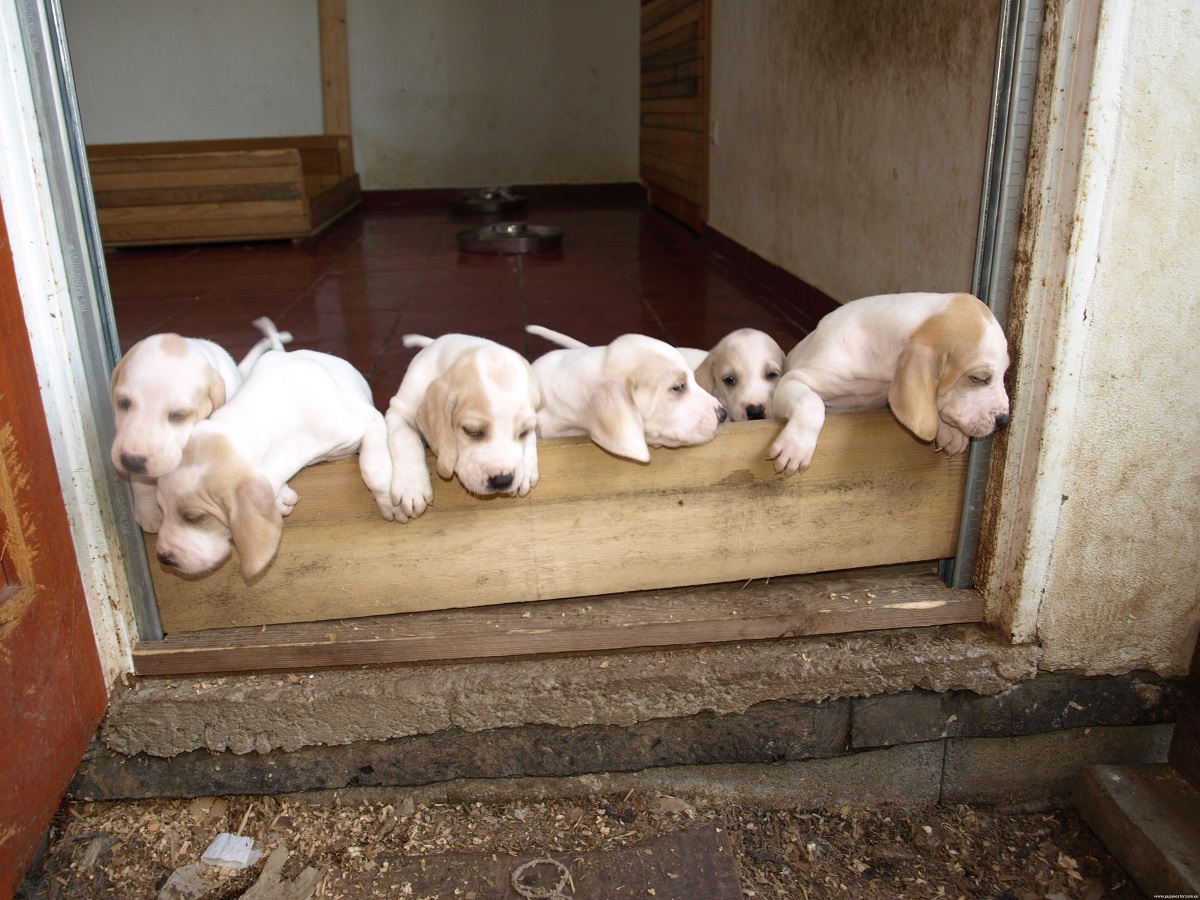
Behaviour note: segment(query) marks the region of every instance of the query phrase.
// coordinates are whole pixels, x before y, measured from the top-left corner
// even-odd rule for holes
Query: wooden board
[[[350,139],[343,135],[280,138],[100,145],[87,149],[101,238],[107,246],[195,243],[221,241],[311,238],[361,202],[359,179],[354,172]]]
[[[142,675],[175,675],[526,657],[540,655],[656,648],[979,622],[983,614],[983,598],[973,590],[951,590],[936,576],[936,564],[921,564],[579,598],[319,622],[222,629],[168,635],[163,641],[139,643],[134,651],[135,672]]]
[[[435,506],[418,520],[405,524],[384,522],[362,483],[354,460],[309,467],[291,481],[302,500],[287,521],[279,554],[262,578],[247,584],[234,560],[206,578],[185,580],[156,564],[153,536],[146,543],[164,630],[169,633],[225,627],[308,621],[607,594],[934,559],[954,554],[965,473],[964,458],[948,459],[911,436],[887,411],[829,416],[813,466],[803,475],[782,479],[764,457],[781,424],[778,420],[725,425],[717,439],[702,447],[656,451],[646,466],[611,456],[584,439],[554,439],[539,443],[540,483],[528,497],[479,499],[434,476]]]

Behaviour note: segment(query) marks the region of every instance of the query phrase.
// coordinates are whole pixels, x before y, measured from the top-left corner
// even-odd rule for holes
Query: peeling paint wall
[[[968,3],[951,0],[921,3],[766,0],[713,0],[712,119],[716,138],[710,149],[710,226],[842,302],[874,293],[927,290],[948,291],[970,289],[983,174],[998,17],[998,0]]]
[[[1168,675],[1184,673],[1200,623],[1200,454],[1200,370],[1194,345],[1200,332],[1200,241],[1200,160],[1194,139],[1200,107],[1200,10],[1182,0],[1148,0],[1126,9],[1109,5],[1101,23],[1101,52],[1119,78],[1115,116],[1097,116],[1089,124],[1090,146],[1096,146],[1101,129],[1112,143],[1099,239],[1094,258],[1077,258],[1074,265],[1093,269],[1084,315],[1064,327],[1085,330],[1075,406],[1057,439],[1069,443],[1058,523],[1038,617],[1038,636],[1044,648],[1043,666],[1109,674],[1147,667]]]
[[[601,183],[638,181],[639,0],[527,0],[518,7],[481,0],[352,0],[347,9],[352,124],[357,166],[365,189],[381,190],[531,183]],[[203,3],[163,3],[158,0],[62,0],[86,137],[91,143],[298,135],[323,131],[317,0],[207,0]]]

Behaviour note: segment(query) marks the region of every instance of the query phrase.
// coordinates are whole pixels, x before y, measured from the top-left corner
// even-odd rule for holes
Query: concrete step
[[[1087,823],[1143,891],[1150,896],[1200,896],[1200,794],[1168,764],[1155,765],[1088,765],[1083,768],[1073,794],[1074,805]]]

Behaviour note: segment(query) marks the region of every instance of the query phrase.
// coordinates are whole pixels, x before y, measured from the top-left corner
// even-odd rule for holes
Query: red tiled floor
[[[530,221],[565,228],[562,250],[511,257],[459,253],[456,232],[482,224],[439,205],[364,206],[312,242],[299,245],[284,242],[110,251],[106,261],[122,349],[153,332],[172,331],[221,342],[238,359],[260,336],[250,322],[263,314],[296,336],[293,345],[345,356],[370,379],[378,406],[385,409],[415,351],[401,346],[404,333],[438,334],[456,331],[485,336],[524,352],[531,359],[553,347],[523,332],[525,324],[539,323],[593,343],[607,342],[621,333],[637,331],[692,348],[710,346],[735,327],[756,327],[771,333],[786,351],[803,335],[802,320],[765,287],[743,276],[705,248],[693,233],[647,205],[606,203],[530,205]]]

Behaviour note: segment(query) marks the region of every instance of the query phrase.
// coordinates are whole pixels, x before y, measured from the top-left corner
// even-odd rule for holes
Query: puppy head
[[[777,342],[764,332],[755,329],[745,328],[732,332],[715,345],[695,372],[697,382],[716,397],[733,421],[773,418],[773,391],[783,370],[784,354]]]
[[[954,296],[943,310],[931,316],[915,329],[900,356],[888,395],[889,404],[897,419],[922,440],[931,441],[937,437],[939,419],[972,437],[984,437],[1006,424],[1009,416],[1009,399],[1004,386],[1004,376],[1009,364],[1007,341],[999,324],[985,304],[967,293]]]
[[[698,385],[692,371],[679,351],[664,342],[644,335],[622,335],[607,346],[603,363],[603,379],[592,396],[589,433],[593,441],[613,454],[646,462],[650,460],[649,447],[677,447],[703,444],[713,439],[727,415],[718,400]]]
[[[536,452],[537,409],[542,405],[541,389],[529,363],[512,349],[498,345],[473,348],[462,353],[441,376],[431,382],[416,412],[416,425],[436,457],[438,474],[447,480],[454,474],[468,491],[481,496],[497,493],[515,493],[525,479],[526,459]]]
[[[111,451],[112,464],[122,473],[158,477],[176,468],[195,423],[204,419],[227,401],[225,383],[220,374],[186,339],[176,334],[160,334],[141,340],[129,350],[114,369],[110,386],[116,429]]]
[[[237,548],[243,574],[248,580],[260,574],[273,559],[282,538],[283,523],[274,490],[269,482],[236,454],[226,438],[217,434],[197,433],[186,447],[179,467],[164,475],[158,480],[157,497],[165,518],[156,539],[159,561],[186,574],[200,574],[217,568],[228,558],[232,545]]]

